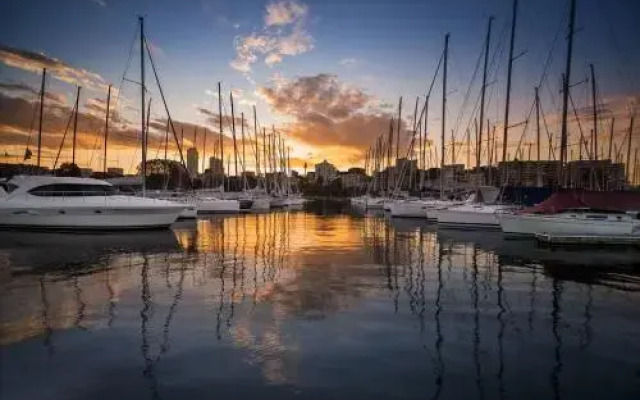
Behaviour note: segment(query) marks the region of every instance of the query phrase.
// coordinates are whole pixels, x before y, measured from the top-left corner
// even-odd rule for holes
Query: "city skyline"
[[[222,82],[223,122],[230,122],[229,92],[234,94],[236,117],[247,120],[247,134],[253,134],[252,105],[256,107],[259,126],[278,130],[291,148],[292,166],[298,170],[327,158],[341,169],[363,165],[365,153],[376,137],[387,132],[390,117],[396,117],[398,97],[403,96],[403,132],[411,125],[417,95],[422,105],[441,54],[444,34],[451,33],[446,139],[449,143],[452,128],[458,161],[467,164],[462,145],[477,113],[477,99],[480,90],[477,72],[488,16],[495,17],[490,52],[487,116],[499,133],[502,129],[506,59],[512,1],[411,2],[259,1],[236,2],[206,1],[172,4],[167,2],[69,1],[2,4],[0,58],[1,140],[5,162],[19,162],[27,146],[33,150],[35,141],[34,122],[42,66],[48,69],[43,135],[43,165],[52,165],[75,100],[76,84],[82,85],[78,142],[78,165],[102,170],[102,142],[107,86],[113,85],[108,165],[133,172],[139,161],[139,87],[134,83],[139,77],[136,31],[137,15],[145,15],[148,39],[178,135],[184,134],[185,147],[192,147],[197,128],[199,153],[206,159],[213,155],[218,116],[217,82]],[[632,21],[639,4],[629,1],[580,0],[577,12],[579,31],[575,40],[572,99],[583,126],[571,118],[572,146],[576,146],[578,128],[590,133],[590,85],[584,82],[592,63],[597,74],[601,145],[606,145],[611,117],[615,117],[615,143],[621,147],[639,98],[640,88],[632,72],[640,66],[639,54],[630,51],[640,28]],[[510,139],[509,158],[533,140],[530,111],[534,86],[539,84],[545,120],[553,136],[557,138],[560,74],[564,66],[567,1],[520,1],[515,43],[517,59],[514,63]],[[146,78],[152,104],[149,158],[163,155],[166,115],[150,67]],[[430,106],[428,132],[434,146],[440,146],[441,76],[437,77]],[[226,156],[232,151],[230,126],[224,125]],[[247,167],[253,169],[251,146],[247,142]],[[60,161],[69,160],[69,136]],[[177,159],[173,144],[169,146],[170,158]],[[527,131],[516,125],[528,120]]]

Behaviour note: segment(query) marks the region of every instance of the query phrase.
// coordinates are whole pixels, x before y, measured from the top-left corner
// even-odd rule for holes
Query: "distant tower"
[[[192,177],[197,175],[198,174],[199,156],[197,149],[193,148],[189,148],[187,151],[187,168],[189,173]]]

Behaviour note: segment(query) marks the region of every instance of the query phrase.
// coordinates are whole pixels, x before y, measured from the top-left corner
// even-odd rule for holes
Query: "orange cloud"
[[[237,71],[248,74],[253,64],[263,57],[266,65],[270,66],[282,62],[284,56],[292,56],[305,53],[313,49],[314,40],[304,27],[308,13],[308,7],[304,4],[294,1],[280,1],[269,3],[266,8],[265,17],[265,25],[262,32],[243,36],[237,36],[234,41],[236,56],[230,65]]]
[[[309,159],[316,161],[325,157],[341,166],[350,166],[361,162],[367,148],[375,141],[378,136],[387,132],[391,115],[387,113],[376,111],[374,97],[356,88],[341,83],[335,75],[321,74],[315,76],[301,77],[294,80],[278,80],[273,87],[260,87],[258,92],[269,105],[274,112],[293,117],[293,121],[284,128],[287,134],[296,140],[311,146],[314,150]]]

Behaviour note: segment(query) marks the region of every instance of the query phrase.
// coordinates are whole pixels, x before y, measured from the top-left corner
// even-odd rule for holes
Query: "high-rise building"
[[[209,160],[209,169],[211,174],[215,176],[218,176],[223,175],[224,171],[223,161],[218,158],[214,157],[210,157]]]
[[[189,148],[187,151],[187,169],[189,173],[191,176],[195,176],[198,174],[199,156],[198,152],[196,148]]]

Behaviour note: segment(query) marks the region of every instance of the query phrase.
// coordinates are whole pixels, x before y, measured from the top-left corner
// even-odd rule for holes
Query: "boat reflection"
[[[303,388],[309,382],[325,387],[348,381],[341,377],[354,368],[375,388],[384,388],[384,376],[401,370],[405,387],[430,398],[459,398],[560,397],[577,388],[569,377],[583,374],[584,357],[600,341],[609,339],[611,310],[621,306],[618,300],[608,304],[603,298],[640,292],[640,274],[633,253],[539,249],[533,242],[504,240],[499,232],[446,231],[423,222],[319,212],[281,211],[202,219],[176,224],[171,231],[95,236],[26,234],[4,237],[0,244],[1,273],[0,286],[0,345],[22,356],[38,353],[62,363],[70,355],[69,342],[90,353],[87,337],[74,342],[78,335],[92,334],[130,369],[134,353],[141,381],[130,383],[146,396],[156,399],[167,397],[168,387],[181,379],[224,379],[229,371],[258,371],[266,384]],[[607,351],[623,358],[628,344],[622,335],[620,345],[608,341]],[[537,374],[537,385],[531,385],[518,371]],[[8,372],[2,379],[9,382],[20,377]],[[618,312],[638,316],[631,307]],[[599,261],[613,257],[615,265]]]

